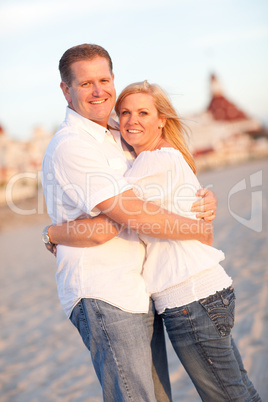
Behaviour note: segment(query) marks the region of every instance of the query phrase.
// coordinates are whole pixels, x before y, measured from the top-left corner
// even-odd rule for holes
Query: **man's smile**
[[[105,102],[106,102],[107,99],[103,99],[103,100],[90,101],[89,103],[94,105],[95,104],[101,104]]]

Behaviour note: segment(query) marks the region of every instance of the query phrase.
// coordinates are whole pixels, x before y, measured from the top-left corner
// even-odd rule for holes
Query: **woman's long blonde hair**
[[[181,152],[185,160],[193,171],[196,174],[196,169],[194,160],[188,148],[185,138],[188,134],[166,93],[162,89],[162,88],[155,84],[150,84],[146,81],[134,83],[127,86],[120,94],[115,105],[115,111],[118,117],[120,117],[120,110],[122,101],[128,96],[132,94],[141,93],[147,94],[153,97],[155,106],[158,112],[159,117],[167,119],[162,131],[162,136],[168,143]]]

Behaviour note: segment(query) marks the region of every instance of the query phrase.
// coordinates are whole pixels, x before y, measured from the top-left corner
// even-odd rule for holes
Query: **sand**
[[[0,291],[0,320],[1,326],[0,349],[0,400],[21,402],[48,401],[85,401],[98,402],[102,400],[100,387],[96,378],[89,356],[76,330],[69,322],[65,316],[58,300],[55,281],[56,266],[54,257],[46,251],[40,239],[41,230],[49,220],[45,213],[28,217],[15,215],[6,208],[0,208],[0,240],[1,248]],[[219,199],[218,213],[215,223],[215,246],[222,249],[227,255],[223,265],[233,279],[237,297],[236,312],[236,321],[233,334],[241,352],[246,369],[264,401],[268,401],[268,275],[267,267],[268,253],[267,207],[268,201],[268,160],[259,160],[236,166],[222,168],[219,170],[202,173],[199,177],[203,185],[211,185]],[[174,401],[187,402],[201,401],[174,353],[168,340],[167,344],[171,379]],[[247,184],[247,189],[233,194],[230,199],[231,213],[228,207],[228,195],[235,185],[241,182]],[[37,200],[33,199],[20,204],[21,208],[30,208],[35,206]],[[251,201],[250,176],[257,173],[251,180],[256,186],[251,189],[255,194]],[[260,230],[260,221],[264,225],[261,232],[252,230]],[[259,197],[262,192],[262,209]],[[242,220],[251,228],[244,226]],[[262,172],[261,180],[258,172]]]

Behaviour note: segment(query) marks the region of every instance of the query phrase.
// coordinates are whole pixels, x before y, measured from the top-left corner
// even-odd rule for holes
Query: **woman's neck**
[[[163,147],[171,147],[173,146],[164,139],[165,138],[161,138],[155,143],[153,143],[149,145],[148,144],[144,146],[138,147],[140,146],[135,146],[134,149],[136,154],[139,155],[141,152],[146,151],[153,151],[159,149],[160,149]]]

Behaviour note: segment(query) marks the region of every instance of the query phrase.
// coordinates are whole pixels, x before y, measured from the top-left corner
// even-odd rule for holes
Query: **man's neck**
[[[97,121],[95,121],[86,117],[87,116],[84,116],[76,111],[73,106],[73,105],[69,103],[68,106],[71,109],[81,116],[93,122],[94,123],[99,125],[103,127],[108,129],[109,131],[108,123],[110,116],[108,117],[107,121],[105,120],[106,121],[102,124]]]

